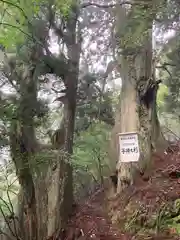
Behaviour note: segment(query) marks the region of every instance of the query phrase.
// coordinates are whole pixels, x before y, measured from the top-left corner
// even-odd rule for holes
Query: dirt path
[[[129,236],[120,232],[119,228],[113,227],[109,218],[103,209],[103,205],[105,198],[104,190],[100,189],[85,202],[78,205],[69,221],[67,232],[63,234],[67,236],[57,238],[63,240],[128,240],[146,239],[151,240],[180,240],[180,238],[166,232],[161,232],[153,236],[142,237],[137,233],[138,236]],[[180,197],[180,182],[179,178],[180,168],[180,143],[175,148],[171,147],[169,152],[153,155],[153,166],[150,177],[147,180],[140,176],[137,178],[133,188],[136,189],[136,194],[132,199],[135,203],[139,202],[145,206],[148,214],[156,213],[156,210],[161,208],[162,203],[172,202]],[[115,212],[121,213],[122,199],[118,197],[111,204]],[[174,228],[172,228],[173,232]]]
[[[89,239],[94,240],[130,240],[131,238],[126,235],[119,233],[118,229],[112,226],[112,225],[109,219],[106,215],[103,210],[102,203],[104,199],[104,194],[103,190],[98,190],[91,198],[82,205],[77,207],[75,214],[72,217],[68,225],[68,233],[66,239],[70,240],[74,239],[89,240]],[[80,235],[82,236],[78,237],[73,236],[75,234]]]

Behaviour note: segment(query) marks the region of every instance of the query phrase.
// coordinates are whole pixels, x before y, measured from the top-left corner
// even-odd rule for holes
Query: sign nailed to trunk
[[[119,142],[119,161],[122,162],[137,162],[139,159],[140,155],[138,139],[138,134],[134,132],[130,132],[126,133],[122,133],[118,134]]]

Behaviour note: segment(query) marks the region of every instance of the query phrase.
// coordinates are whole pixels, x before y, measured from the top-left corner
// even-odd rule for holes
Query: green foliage
[[[33,30],[32,19],[39,18],[42,13],[44,9],[49,7],[49,0],[28,0],[30,1],[22,0],[19,1],[15,0],[0,0],[0,16],[1,20],[0,25],[0,42],[5,48],[10,49],[15,49],[17,45],[22,45],[26,38],[33,39]],[[72,4],[72,0],[66,0],[68,1],[61,0],[57,0],[54,2],[56,11],[61,13],[63,16],[67,17],[70,11]]]
[[[89,131],[84,132],[76,139],[75,143],[73,159],[75,165],[90,169],[95,173],[95,177],[98,178],[98,168],[99,160],[102,165],[102,166],[107,164],[107,153],[109,136],[110,130],[111,128],[107,125],[103,123],[95,123],[87,130]]]
[[[103,177],[109,174],[108,159],[107,153],[109,136],[111,128],[109,125],[102,123],[97,122],[90,126],[86,132],[82,132],[80,136],[76,138],[75,143],[74,149],[74,153],[72,159],[73,164],[74,168],[75,180],[75,188],[77,192],[80,187],[81,189],[81,185],[86,186],[87,189],[96,183],[102,183]]]
[[[78,103],[77,108],[77,115],[78,121],[76,121],[76,128],[80,130],[87,129],[90,123],[95,122],[93,121],[99,120],[104,122],[112,126],[114,125],[114,113],[113,104],[115,104],[115,97],[113,91],[109,91],[109,90],[102,93],[101,88],[97,85],[98,79],[99,81],[97,74],[95,75],[96,74],[87,73],[84,78],[81,81],[78,88],[78,94],[81,98]]]
[[[0,43],[7,48],[15,48],[17,43],[20,43],[24,41],[24,37],[29,20],[28,19],[29,11],[33,8],[33,4],[32,3],[30,7],[25,8],[25,1],[18,1],[14,0],[5,1],[1,0],[0,5],[1,5],[0,10],[1,23],[0,36]]]
[[[15,104],[1,101],[0,108],[0,118],[3,122],[10,121],[14,115],[14,112],[16,112],[17,106]]]
[[[159,87],[159,89],[157,95],[157,105],[159,112],[163,112],[165,107],[165,103],[164,100],[166,96],[167,98],[169,91],[168,93],[168,88],[165,84],[161,84]]]
[[[140,4],[135,5],[128,13],[127,16],[127,21],[125,21],[126,25],[122,27],[122,23],[121,22],[119,23],[120,27],[119,32],[120,37],[119,42],[120,40],[120,46],[121,46],[128,51],[138,51],[139,47],[143,47],[141,46],[143,45],[145,40],[150,33],[149,29],[150,30],[155,17],[158,13],[158,12],[162,12],[162,9],[166,8],[165,7],[164,1],[160,1],[159,0],[157,4],[155,4],[150,1],[149,2],[145,2]],[[148,24],[149,28],[146,28]]]
[[[5,215],[12,214],[10,213],[14,212],[15,205],[17,204],[17,195],[19,190],[19,186],[15,172],[14,165],[13,166],[12,162],[8,162],[3,168],[1,165],[0,174],[0,216]]]
[[[168,91],[168,94],[166,93],[163,98],[164,104],[164,112],[167,112],[173,114],[177,116],[180,116],[180,87],[180,67],[179,69],[180,58],[179,54],[180,46],[179,41],[180,39],[178,35],[173,37],[172,38],[165,46],[161,59],[162,65],[164,64],[165,68],[164,68],[160,71],[161,77],[164,81],[164,83],[167,87]]]
[[[8,145],[9,143],[8,133],[9,131],[9,124],[13,117],[16,110],[16,105],[10,102],[1,100],[0,107],[0,148],[1,148]]]
[[[160,73],[160,78],[163,79],[163,84],[161,84],[158,93],[158,103],[159,117],[162,125],[167,126],[165,127],[169,129],[172,131],[171,133],[167,132],[167,129],[165,129],[165,135],[169,138],[170,134],[172,139],[176,137],[174,136],[173,138],[173,133],[178,136],[180,135],[180,117],[179,119],[180,113],[180,77],[180,70],[179,66],[180,60],[179,52],[180,46],[179,41],[180,39],[178,35],[173,37],[164,45],[162,53],[160,59],[160,66],[165,66],[160,69],[159,75]]]
[[[65,0],[67,1],[61,0],[55,0],[56,8],[57,8],[57,12],[59,11],[66,19],[70,13],[71,8],[73,1],[74,0]]]
[[[180,232],[180,199],[177,199],[174,203],[171,210],[172,213],[172,217],[166,221],[167,226],[171,229],[174,229],[179,236]]]
[[[174,232],[178,234],[180,233],[180,226],[179,222],[180,218],[180,199],[177,199],[172,205],[168,205],[166,204],[162,205],[156,218],[156,231],[158,232],[164,229],[173,229]]]

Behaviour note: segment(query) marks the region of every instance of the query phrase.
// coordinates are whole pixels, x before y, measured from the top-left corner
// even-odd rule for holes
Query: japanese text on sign
[[[140,154],[139,150],[138,135],[137,133],[121,133],[123,134],[119,134],[119,161],[122,162],[137,162],[139,159]]]

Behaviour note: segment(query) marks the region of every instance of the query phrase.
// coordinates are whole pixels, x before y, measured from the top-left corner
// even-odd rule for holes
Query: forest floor
[[[159,154],[154,154],[153,159],[153,168],[149,176],[139,176],[133,187],[132,187],[120,196],[116,196],[112,199],[108,200],[108,203],[110,207],[108,211],[121,212],[120,216],[127,216],[122,213],[125,208],[124,203],[125,199],[134,203],[142,204],[146,209],[145,214],[146,214],[145,218],[148,219],[155,210],[160,209],[161,204],[174,201],[180,197],[180,145],[172,146],[165,153]],[[143,235],[142,238],[137,234],[122,233],[116,224],[116,227],[111,223],[112,218],[107,213],[107,208],[106,211],[103,204],[107,198],[107,191],[103,189],[99,189],[87,200],[82,204],[78,204],[69,222],[66,237],[60,239],[77,240],[75,239],[83,240],[87,240],[91,239],[98,240],[135,240],[139,239],[150,240],[180,240],[180,236],[178,237],[175,232],[175,229],[172,227],[163,231],[162,229],[155,234]]]

